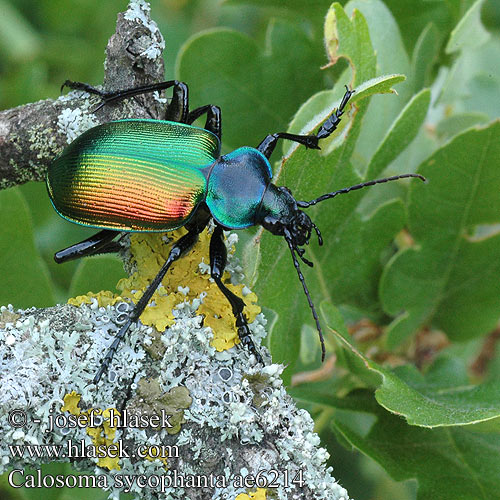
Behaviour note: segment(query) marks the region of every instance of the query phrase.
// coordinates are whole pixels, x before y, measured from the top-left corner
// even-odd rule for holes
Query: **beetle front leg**
[[[154,293],[162,281],[171,264],[178,259],[196,243],[201,228],[197,227],[190,231],[173,244],[167,259],[153,280],[149,285],[133,309],[126,323],[120,328],[106,354],[102,361],[101,365],[92,382],[96,385],[107,370],[119,345],[125,336],[132,323],[136,323],[149,302]]]
[[[256,348],[251,337],[251,333],[245,316],[243,312],[245,304],[243,300],[228,289],[222,281],[222,278],[226,264],[227,258],[227,250],[223,240],[223,231],[221,226],[217,225],[215,228],[210,241],[210,258],[211,276],[214,280],[231,305],[233,313],[235,317],[238,330],[238,334],[241,342],[255,357],[259,363],[264,364],[262,357]]]
[[[318,145],[320,139],[324,139],[331,135],[337,127],[344,112],[344,110],[350,98],[355,91],[351,91],[346,86],[346,91],[338,109],[332,115],[320,128],[316,134],[304,135],[291,134],[282,132],[268,135],[259,145],[257,148],[260,151],[269,159],[276,146],[279,139],[287,139],[301,144],[310,149],[320,149]]]

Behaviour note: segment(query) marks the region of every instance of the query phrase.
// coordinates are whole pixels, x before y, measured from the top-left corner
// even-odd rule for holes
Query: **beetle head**
[[[294,265],[303,288],[315,321],[320,339],[322,350],[322,360],[325,356],[325,346],[319,319],[317,314],[300,267],[299,259],[312,268],[313,263],[304,257],[305,250],[303,246],[309,243],[313,229],[315,230],[320,245],[323,244],[320,231],[307,214],[299,208],[298,204],[288,188],[275,186],[270,184],[263,198],[260,214],[265,214],[261,219],[260,224],[272,233],[284,237],[289,247]]]
[[[313,228],[316,231],[320,245],[322,245],[322,238],[319,230],[308,215],[304,211],[300,209],[297,202],[288,188],[284,187],[276,187],[271,185],[263,204],[266,209],[267,214],[261,222],[262,226],[273,234],[283,236],[299,254],[302,257],[304,250],[298,247],[309,244]],[[273,194],[272,199],[269,194]],[[271,203],[267,200],[271,199]],[[306,262],[311,265],[309,261]]]
[[[335,197],[340,194],[345,194],[365,187],[411,177],[418,178],[425,182],[426,180],[422,175],[409,173],[365,182],[325,194],[311,201],[297,201],[292,195],[290,190],[285,187],[277,187],[273,184],[269,184],[264,194],[258,213],[257,222],[272,233],[284,237],[289,247],[293,261],[313,315],[321,342],[323,361],[325,356],[325,346],[320,323],[301,270],[298,257],[306,264],[312,267],[313,263],[304,258],[305,250],[302,246],[308,244],[312,233],[312,228],[316,232],[319,244],[323,243],[320,231],[307,214],[300,209],[308,208],[321,202]]]

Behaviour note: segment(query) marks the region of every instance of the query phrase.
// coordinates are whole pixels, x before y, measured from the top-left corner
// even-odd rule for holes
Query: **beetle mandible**
[[[241,147],[221,157],[221,112],[219,106],[207,105],[189,111],[187,84],[176,80],[113,92],[104,92],[84,83],[67,81],[62,85],[101,96],[102,102],[95,111],[105,105],[139,94],[173,88],[173,94],[166,110],[165,120],[129,119],[108,122],[87,130],[64,149],[49,167],[46,180],[50,199],[58,214],[74,223],[102,229],[90,238],[55,253],[54,259],[59,263],[73,259],[118,250],[119,246],[114,240],[121,232],[139,232],[168,231],[184,226],[188,232],[174,243],[167,259],[132,311],[128,319],[118,332],[93,380],[96,385],[108,368],[121,341],[132,323],[137,321],[171,265],[194,245],[200,233],[213,218],[215,225],[210,242],[210,268],[211,276],[231,305],[240,339],[259,362],[263,361],[253,342],[244,312],[244,302],[224,285],[222,280],[227,258],[223,235],[224,229],[240,229],[258,225],[285,239],[317,327],[324,360],[325,348],[320,322],[300,267],[299,259],[310,267],[312,263],[305,258],[303,245],[308,244],[314,229],[319,243],[323,243],[319,229],[303,210],[327,199],[364,187],[408,177],[424,178],[418,174],[405,174],[369,181],[325,194],[311,201],[297,201],[288,188],[273,185],[269,159],[279,139],[291,140],[311,149],[319,149],[318,143],[334,132],[354,91],[347,88],[338,108],[314,134],[302,135],[281,132],[267,135],[257,147]],[[193,122],[206,113],[205,128],[193,126]]]

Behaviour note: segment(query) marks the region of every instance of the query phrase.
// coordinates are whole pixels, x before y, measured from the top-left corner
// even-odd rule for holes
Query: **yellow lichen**
[[[116,428],[110,426],[110,409],[103,410],[93,408],[81,413],[89,415],[89,419],[92,412],[96,415],[102,415],[103,420],[101,425],[94,427],[87,427],[87,434],[91,437],[93,445],[99,450],[112,448],[114,452],[109,454],[105,452],[103,457],[98,458],[97,465],[108,470],[120,470],[119,459],[121,457],[115,456],[116,443],[113,442],[116,434]],[[120,411],[113,409],[115,415],[120,416]]]
[[[63,399],[65,404],[61,408],[61,412],[67,411],[71,414],[79,416],[82,410],[78,406],[82,395],[76,393],[76,391],[72,391],[71,393],[65,395]]]
[[[109,305],[114,305],[115,303],[123,301],[123,298],[114,294],[110,291],[101,291],[97,293],[92,292],[88,292],[87,294],[68,299],[68,304],[78,306],[83,303],[88,304],[92,304],[92,298],[96,299],[100,307],[105,307]]]
[[[214,282],[210,278],[209,274],[200,272],[199,262],[209,263],[209,250],[210,234],[205,230],[200,235],[198,243],[184,256],[172,264],[163,281],[150,302],[140,317],[142,323],[151,326],[162,332],[174,323],[173,308],[186,300],[192,301],[205,291],[206,295],[197,312],[205,317],[204,324],[212,329],[214,336],[211,344],[219,351],[229,349],[239,342],[235,321],[230,304]],[[96,294],[92,293],[69,300],[70,304],[90,303],[95,296],[100,306],[112,305],[126,298],[137,302],[149,284],[154,278],[167,258],[173,243],[187,233],[183,227],[168,234],[169,244],[165,243],[165,235],[161,233],[132,233],[130,237],[132,260],[136,265],[137,270],[130,277],[121,279],[117,285],[120,295],[119,297],[108,291]],[[250,324],[261,310],[256,304],[258,298],[252,292],[244,298],[242,294],[243,285],[235,286],[229,283],[229,273],[224,273],[224,280],[229,289],[244,300],[246,305],[244,313]],[[178,286],[188,287],[187,296],[178,290]]]
[[[249,492],[248,494],[244,493],[239,494],[235,499],[236,500],[266,500],[266,489],[262,488],[256,488],[258,489],[254,492]]]
[[[114,441],[116,433],[116,428],[110,425],[111,409],[103,410],[92,408],[83,412],[79,407],[81,396],[74,391],[64,396],[64,404],[61,408],[61,411],[67,411],[71,414],[79,416],[86,417],[89,424],[86,428],[87,434],[91,437],[92,443],[98,453],[101,454],[100,450],[112,447],[114,452],[116,445]],[[104,452],[105,456],[98,458],[97,465],[108,470],[120,470],[119,457],[113,457],[117,453],[108,454]],[[101,415],[103,419],[101,425],[94,427],[90,426],[92,414],[97,415]],[[117,409],[113,409],[114,415],[121,416]]]

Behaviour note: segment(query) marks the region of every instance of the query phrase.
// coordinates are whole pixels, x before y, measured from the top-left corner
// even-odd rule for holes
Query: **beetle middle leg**
[[[346,86],[346,90],[338,109],[325,122],[320,128],[316,134],[302,135],[285,133],[285,132],[276,133],[268,135],[259,145],[257,148],[262,153],[269,159],[276,146],[278,139],[287,139],[301,144],[310,149],[320,149],[318,145],[319,140],[327,138],[328,136],[332,134],[339,124],[345,108],[350,98],[355,91],[353,90],[349,90]]]
[[[215,228],[210,241],[210,258],[211,276],[214,280],[231,305],[233,313],[235,317],[238,330],[238,334],[241,342],[255,357],[259,363],[264,364],[262,357],[256,348],[251,337],[251,333],[245,316],[243,312],[245,304],[243,300],[228,289],[222,281],[222,278],[226,264],[227,258],[227,250],[223,240],[223,231],[221,226],[217,225]]]

